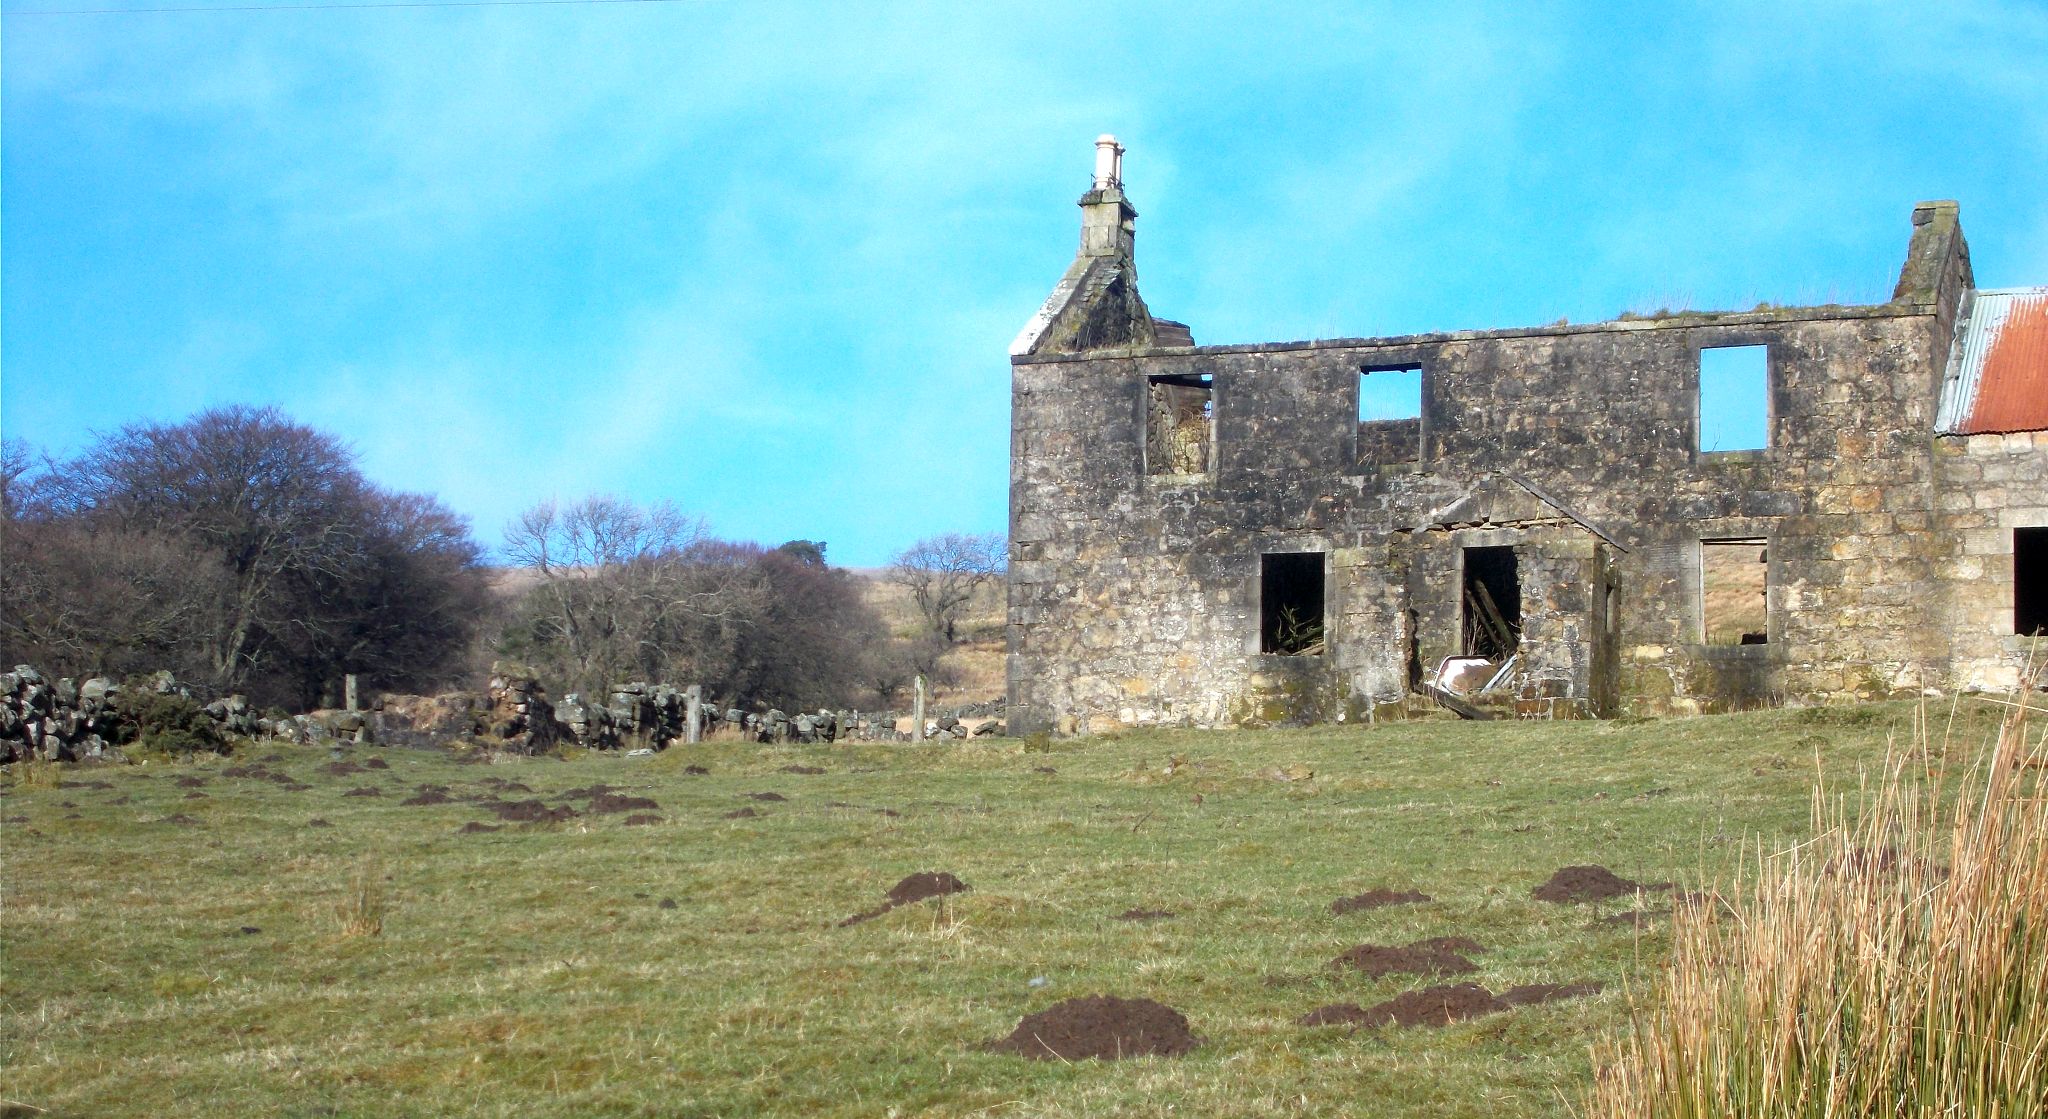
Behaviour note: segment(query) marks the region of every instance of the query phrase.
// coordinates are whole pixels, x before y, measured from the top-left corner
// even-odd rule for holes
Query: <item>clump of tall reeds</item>
[[[1595,1052],[1601,1071],[1586,1103],[1596,1119],[2020,1117],[2048,1115],[2048,782],[2043,781],[2044,742],[2030,733],[2024,691],[1987,752],[1948,771],[1922,717],[1908,746],[1894,745],[1883,771],[1864,781],[1854,800],[1816,789],[1813,840],[1776,853],[1757,852],[1722,892],[1673,914],[1673,959],[1638,1013],[1633,1033]]]
[[[376,861],[367,859],[357,865],[351,874],[348,889],[334,908],[342,937],[377,936],[382,934],[386,907],[386,899],[380,866]]]

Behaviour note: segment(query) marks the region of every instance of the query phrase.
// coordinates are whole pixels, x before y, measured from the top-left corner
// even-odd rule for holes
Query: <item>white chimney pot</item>
[[[1095,141],[1096,155],[1094,178],[1094,188],[1098,190],[1121,186],[1121,157],[1125,149],[1118,143],[1113,135],[1103,134]]]

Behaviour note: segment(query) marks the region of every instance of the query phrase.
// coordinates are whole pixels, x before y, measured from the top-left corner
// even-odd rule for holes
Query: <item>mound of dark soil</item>
[[[1368,1019],[1366,1010],[1354,1003],[1324,1005],[1296,1019],[1296,1025],[1307,1027],[1330,1025],[1345,1025],[1356,1026],[1364,1024]]]
[[[1351,897],[1339,899],[1331,903],[1330,908],[1333,914],[1341,915],[1357,911],[1369,910],[1392,905],[1422,903],[1433,900],[1430,896],[1414,890],[1398,890],[1378,888]]]
[[[879,917],[898,907],[937,897],[968,891],[971,887],[949,872],[921,872],[903,878],[888,891],[887,900],[878,908],[854,915],[839,922],[839,927],[846,927]]]
[[[1126,921],[1142,921],[1171,918],[1178,915],[1172,911],[1132,908],[1118,915],[1116,919]]]
[[[183,799],[189,800],[204,799],[210,799],[210,795],[197,790],[185,793]]]
[[[663,822],[663,818],[658,815],[642,813],[628,816],[623,822],[624,826],[654,825]]]
[[[1034,773],[1050,775],[1056,775],[1058,771],[1055,767],[1047,766],[1038,766],[1033,768]]]
[[[1010,1035],[989,1045],[990,1050],[1036,1059],[1117,1059],[1149,1055],[1178,1056],[1188,1053],[1197,1045],[1186,1018],[1173,1009],[1150,999],[1124,999],[1111,996],[1091,996],[1063,1001],[1024,1018]]]
[[[474,821],[468,821],[463,827],[458,830],[460,834],[492,833],[503,830],[502,825],[489,825]]]
[[[783,802],[788,799],[782,795],[774,792],[755,792],[744,794],[747,798],[759,802]]]
[[[1458,953],[1423,942],[1405,947],[1363,944],[1352,947],[1331,961],[1329,967],[1336,969],[1355,969],[1373,978],[1399,973],[1424,974],[1462,974],[1476,971],[1478,966]]]
[[[1510,1006],[1473,983],[1447,986],[1436,986],[1408,992],[1365,1009],[1359,1025],[1370,1026],[1391,1024],[1403,1027],[1442,1026],[1460,1019],[1505,1011]]]
[[[330,822],[322,818],[312,818],[307,821],[306,828],[329,828],[333,826]]]
[[[657,810],[661,807],[657,802],[649,798],[606,793],[591,797],[588,810],[597,814],[605,814],[646,810]]]
[[[388,762],[381,758],[372,757],[361,763],[362,767],[367,770],[386,770],[390,768]]]
[[[347,776],[362,772],[363,768],[352,761],[334,761],[320,767],[321,772],[330,776]]]
[[[454,799],[448,793],[445,786],[420,786],[415,795],[400,802],[401,806],[427,806],[453,803]]]
[[[756,818],[762,815],[756,809],[750,808],[742,808],[724,814],[722,818],[730,820]]]
[[[1572,984],[1529,984],[1509,988],[1498,996],[1499,1001],[1508,1005],[1518,1007],[1592,996],[1599,993],[1604,986],[1596,981]]]
[[[558,823],[575,817],[579,814],[567,805],[551,807],[536,799],[523,801],[493,803],[486,806],[502,820],[523,823]]]
[[[478,781],[478,784],[488,787],[499,793],[521,793],[530,795],[535,791],[523,783],[498,777],[487,777]]]
[[[1606,867],[1598,865],[1579,865],[1561,868],[1546,882],[1532,890],[1533,899],[1554,903],[1575,903],[1599,901],[1631,894],[1643,889],[1657,888],[1619,877]]]
[[[698,776],[709,775],[710,771],[704,766],[693,764],[685,767],[681,772],[685,775]]]
[[[342,795],[346,797],[380,797],[384,794],[380,788],[372,786],[363,786],[348,790]]]
[[[201,823],[198,819],[179,813],[164,818],[161,822],[182,826],[193,826]]]
[[[921,872],[906,877],[894,885],[888,892],[887,897],[892,904],[901,906],[936,897],[967,891],[971,888],[956,876],[947,872]]]
[[[269,781],[282,786],[293,786],[299,784],[296,779],[287,774],[270,769],[262,764],[241,766],[230,766],[221,770],[221,776]]]
[[[778,772],[801,775],[818,775],[823,774],[827,771],[821,767],[801,765],[789,765],[780,768]]]
[[[176,778],[174,783],[177,787],[186,788],[196,788],[205,786],[208,782],[202,777],[186,775]]]

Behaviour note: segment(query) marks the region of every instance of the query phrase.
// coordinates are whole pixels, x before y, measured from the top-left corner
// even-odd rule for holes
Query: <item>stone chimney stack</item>
[[[1123,193],[1121,164],[1124,148],[1109,134],[1096,139],[1092,188],[1078,200],[1083,213],[1080,251],[1042,306],[1013,341],[1009,353],[1014,357],[1045,353],[1077,353],[1119,348],[1143,348],[1157,345],[1160,332],[1138,292],[1134,256],[1134,222],[1137,215]],[[1191,345],[1185,327],[1173,323],[1177,345]]]
[[[1121,161],[1125,150],[1112,135],[1105,134],[1097,138],[1093,187],[1079,201],[1084,213],[1081,249],[1082,256],[1131,258],[1134,251],[1134,223],[1137,213],[1129,204],[1122,190]]]

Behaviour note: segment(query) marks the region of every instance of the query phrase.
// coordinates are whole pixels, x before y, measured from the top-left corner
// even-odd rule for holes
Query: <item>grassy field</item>
[[[945,746],[769,747],[717,744],[644,758],[509,759],[469,765],[439,754],[355,749],[389,767],[334,774],[328,753],[261,744],[229,760],[9,774],[0,812],[5,859],[0,945],[0,1098],[59,1115],[1230,1115],[1547,1116],[1568,1114],[1589,1076],[1588,1044],[1628,1021],[1627,984],[1667,952],[1665,925],[1599,924],[1635,901],[1557,906],[1529,896],[1559,866],[1600,862],[1633,879],[1698,883],[1759,836],[1780,841],[1805,831],[1816,763],[1850,782],[1915,715],[1907,705],[1628,723],[1416,723],[1290,731],[1142,733],[1038,745],[1003,739]],[[1335,973],[1325,964],[1352,944],[1473,937],[1484,986],[1599,980],[1605,993],[1431,1029],[1299,1028],[1292,1020],[1327,1002],[1374,1002],[1433,980]],[[1202,1044],[1188,1057],[1063,1064],[984,1052],[983,1045],[1058,999],[1097,993],[1155,998],[1187,1014]],[[932,869],[957,873],[973,890],[841,928],[904,875]],[[569,791],[597,783],[658,802],[659,823],[632,825]],[[464,832],[500,821],[480,798],[574,806],[573,820]],[[1375,887],[1418,888],[1434,901],[1337,916],[1330,902]],[[1966,701],[1952,734],[1974,745],[1991,737],[1995,713]],[[431,785],[446,786],[450,804],[401,804]],[[1116,919],[1132,907],[1173,912],[1152,922]]]

